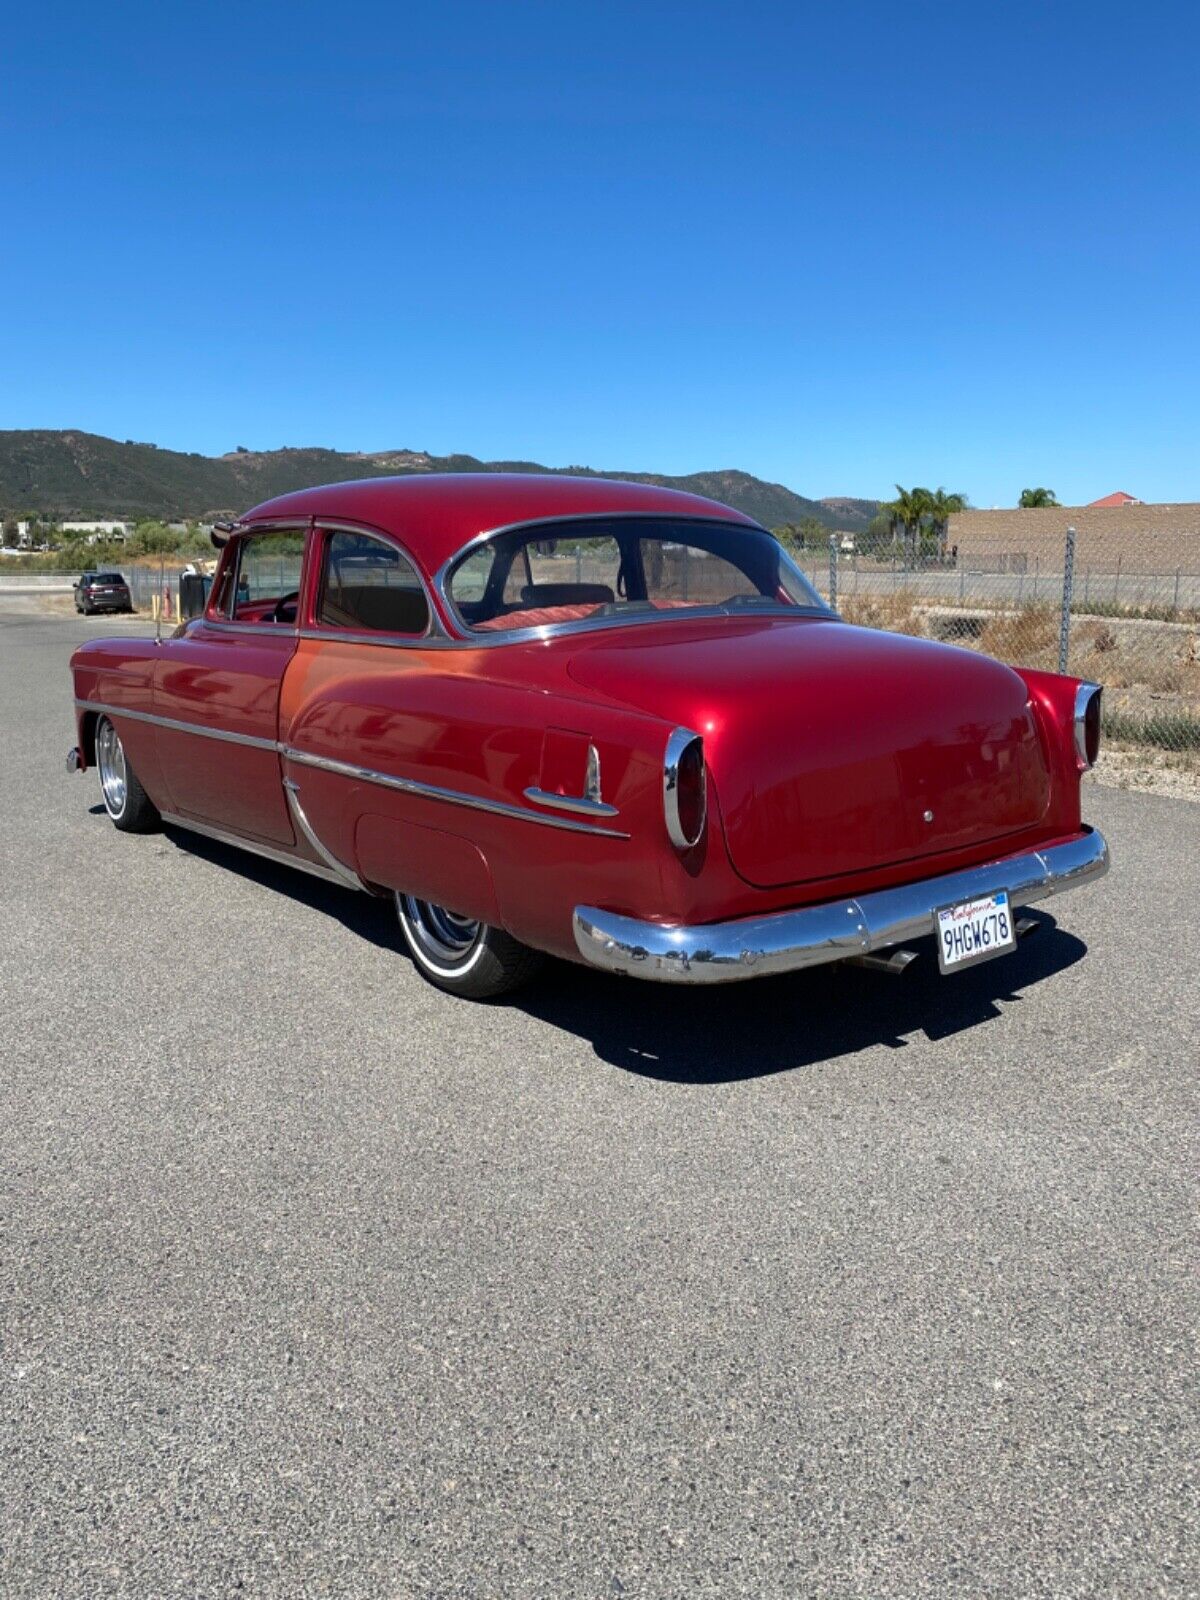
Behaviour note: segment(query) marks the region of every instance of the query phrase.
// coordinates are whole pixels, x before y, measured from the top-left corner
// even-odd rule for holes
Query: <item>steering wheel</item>
[[[296,590],[281,596],[277,601],[270,615],[270,619],[272,623],[294,622],[296,618],[300,591]],[[285,614],[290,606],[290,614]]]

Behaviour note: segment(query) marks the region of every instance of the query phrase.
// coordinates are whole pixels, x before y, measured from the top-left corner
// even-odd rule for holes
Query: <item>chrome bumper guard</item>
[[[1066,843],[958,872],[841,901],[721,923],[686,926],[653,924],[588,906],[576,907],[573,920],[576,945],[586,962],[608,970],[659,981],[698,984],[721,983],[787,972],[892,948],[932,934],[937,909],[1005,890],[1013,908],[1026,906],[1083,885],[1107,873],[1109,850],[1101,833],[1090,829]]]

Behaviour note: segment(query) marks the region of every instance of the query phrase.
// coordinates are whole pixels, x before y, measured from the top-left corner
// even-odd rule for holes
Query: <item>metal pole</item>
[[[1073,577],[1076,531],[1072,525],[1067,527],[1064,553],[1063,584],[1060,625],[1058,668],[1060,674],[1066,674],[1068,664],[1071,606],[1073,590]]]
[[[838,558],[838,538],[835,533],[829,535],[829,602],[832,610],[837,610]]]
[[[1179,608],[1180,570],[1178,568],[1175,577],[1173,607],[1173,611],[1177,616]]]

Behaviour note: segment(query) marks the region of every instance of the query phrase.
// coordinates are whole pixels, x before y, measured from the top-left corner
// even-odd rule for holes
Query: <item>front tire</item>
[[[105,716],[97,723],[95,739],[96,760],[105,808],[115,827],[121,831],[139,833],[156,831],[161,823],[160,815],[146,793],[126,756],[120,736],[111,720]]]
[[[397,892],[395,900],[401,931],[410,954],[420,973],[436,986],[459,997],[477,1000],[489,999],[512,990],[528,981],[542,964],[543,957],[501,929],[459,915],[434,904]]]

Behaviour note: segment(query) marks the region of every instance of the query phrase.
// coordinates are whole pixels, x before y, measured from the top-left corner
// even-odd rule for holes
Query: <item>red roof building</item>
[[[1088,503],[1088,507],[1105,508],[1141,504],[1140,500],[1124,492],[1118,491],[1104,497]]]

